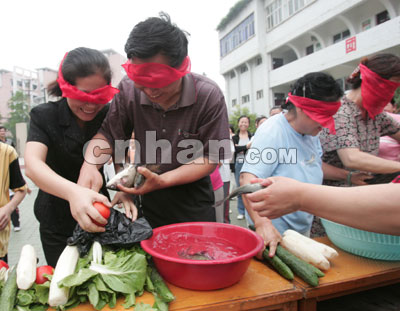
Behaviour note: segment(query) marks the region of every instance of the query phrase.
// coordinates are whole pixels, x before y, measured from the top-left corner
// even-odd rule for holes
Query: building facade
[[[393,53],[400,56],[400,1],[395,0],[251,0],[219,30],[220,48],[220,72],[225,78],[225,94],[229,113],[237,107],[246,108],[259,115],[268,115],[270,107],[283,103],[294,81],[309,72],[322,71],[332,75],[346,90],[345,78],[355,69],[362,57],[381,52]]]
[[[47,89],[48,84],[56,79],[58,70],[47,68],[39,68],[35,70],[31,70],[15,66],[14,67],[13,71],[4,70],[0,69],[0,116],[1,114],[0,124],[6,121],[9,115],[8,101],[19,91],[23,93],[26,96],[28,105],[32,107],[50,100],[56,100],[56,98],[49,96]],[[127,60],[124,56],[111,49],[107,49],[102,51],[109,61],[112,71],[112,85],[116,87],[125,74],[121,65]]]

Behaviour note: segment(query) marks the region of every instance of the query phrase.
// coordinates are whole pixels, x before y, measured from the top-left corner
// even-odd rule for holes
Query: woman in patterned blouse
[[[342,99],[342,104],[335,117],[336,135],[329,134],[325,129],[321,134],[321,143],[324,151],[323,161],[337,167],[351,169],[347,181],[324,181],[325,184],[341,186],[351,185],[351,179],[352,171],[360,171],[384,174],[392,174],[400,171],[400,162],[378,158],[379,142],[380,137],[387,135],[400,142],[400,124],[382,110],[393,96],[395,91],[400,85],[400,58],[392,54],[378,54],[364,59],[346,81],[353,87]],[[365,183],[369,183],[366,178]]]

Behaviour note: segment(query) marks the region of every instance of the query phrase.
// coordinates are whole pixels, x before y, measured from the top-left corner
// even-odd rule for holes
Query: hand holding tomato
[[[43,265],[45,266],[41,266],[37,267],[36,274],[36,284],[42,284],[49,280],[47,279],[46,275],[45,277],[44,274],[50,275],[53,275],[54,271],[54,269],[53,267],[48,265]]]
[[[94,202],[93,205],[101,215],[103,217],[106,219],[108,219],[110,216],[110,212],[111,214],[110,208],[108,207],[104,204],[100,202]],[[99,226],[105,226],[105,224],[101,224],[96,221],[92,219],[93,223],[94,223]]]

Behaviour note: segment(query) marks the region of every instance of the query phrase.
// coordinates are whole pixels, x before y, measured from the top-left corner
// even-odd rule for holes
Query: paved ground
[[[45,265],[46,263],[41,244],[39,233],[39,225],[33,213],[33,204],[38,192],[37,186],[33,184],[29,178],[25,178],[32,192],[29,196],[28,194],[19,206],[20,214],[21,231],[15,233],[12,229],[9,246],[8,260],[10,265],[15,265],[18,261],[21,249],[26,244],[30,244],[34,246],[39,260],[38,265]],[[232,225],[233,224],[241,226],[246,226],[246,220],[236,220],[237,215],[236,200],[237,199],[230,201],[232,213],[230,215]],[[233,178],[233,183],[232,187],[235,186]]]

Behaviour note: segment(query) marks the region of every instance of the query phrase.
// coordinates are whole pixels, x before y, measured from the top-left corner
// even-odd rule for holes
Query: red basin
[[[141,241],[142,248],[151,255],[158,270],[165,280],[180,287],[197,290],[211,290],[228,287],[238,282],[247,270],[251,260],[263,247],[263,241],[261,237],[249,229],[233,225],[209,222],[190,222],[163,226],[153,230],[153,236],[147,240]],[[213,256],[211,260],[196,260],[184,258],[178,255],[188,244],[193,253],[208,250]],[[227,252],[218,252],[211,248],[214,244],[225,247]]]

